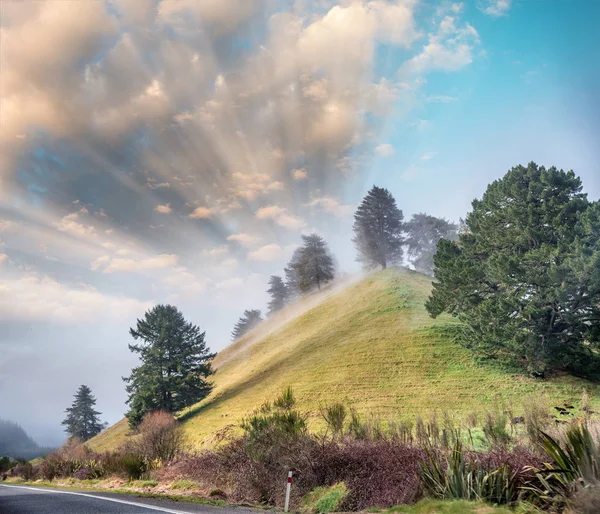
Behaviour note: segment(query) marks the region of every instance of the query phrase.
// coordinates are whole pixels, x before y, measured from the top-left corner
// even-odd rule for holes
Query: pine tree
[[[288,302],[288,298],[287,289],[281,277],[275,275],[270,277],[269,284],[270,288],[266,291],[271,295],[271,299],[268,304],[269,310],[268,316],[282,309]]]
[[[98,434],[106,427],[105,423],[100,422],[99,417],[101,413],[94,409],[97,400],[92,394],[91,389],[85,385],[81,385],[74,396],[74,400],[71,407],[66,409],[67,416],[61,423],[66,427],[65,430],[70,437],[79,439],[82,441],[86,441]]]
[[[452,222],[423,213],[419,213],[412,216],[411,220],[406,224],[408,256],[416,271],[432,276],[434,268],[433,257],[436,252],[437,246],[440,239],[455,240],[457,236],[458,226]]]
[[[288,297],[288,302],[296,301],[302,293],[300,285],[301,280],[298,266],[301,256],[302,250],[300,247],[295,249],[289,262],[284,269],[285,279],[285,285]]]
[[[402,235],[403,229],[403,212],[397,208],[395,200],[390,192],[386,189],[373,186],[361,203],[355,213],[353,229],[355,234],[353,241],[358,252],[357,260],[363,263],[364,267],[368,269],[380,266],[384,269],[390,264],[398,263],[402,257],[402,247],[404,243]]]
[[[205,332],[201,332],[199,327],[187,322],[180,311],[176,307],[169,305],[158,305],[145,313],[143,320],[138,319],[136,328],[130,328],[130,335],[141,344],[130,344],[129,349],[140,356],[141,365],[133,369],[130,376],[124,378],[129,396],[127,402],[130,407],[127,416],[132,427],[137,426],[146,413],[158,410],[174,413],[203,399],[212,391],[212,385],[207,379],[213,373],[210,361],[214,356],[208,348],[205,339]]]
[[[238,321],[235,325],[231,335],[233,341],[239,338],[246,333],[251,330],[263,321],[262,315],[260,310],[256,309],[252,309],[250,310],[245,310],[242,317],[240,317]]]
[[[322,285],[334,279],[334,263],[325,241],[318,234],[312,234],[307,236],[302,236],[303,245],[300,249],[299,260],[294,266],[298,273],[299,277],[299,288],[304,293],[308,292],[316,287],[320,290]]]
[[[425,306],[433,318],[445,311],[458,317],[464,324],[464,343],[481,357],[513,362],[534,372],[560,369],[590,376],[600,371],[598,352],[600,348],[600,203],[590,204],[582,190],[581,181],[573,172],[541,167],[531,162],[527,167],[517,166],[489,186],[481,200],[473,200],[473,209],[466,218],[466,230],[461,231],[456,242],[441,240],[434,258],[435,270],[434,289]]]

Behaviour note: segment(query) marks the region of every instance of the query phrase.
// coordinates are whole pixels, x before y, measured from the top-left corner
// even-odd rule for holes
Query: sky
[[[388,188],[407,218],[420,211],[457,221],[469,211],[471,201],[513,166],[530,162],[576,171],[592,201],[600,198],[600,30],[600,3],[594,0],[467,0],[460,2],[401,0],[0,0],[0,417],[20,423],[40,444],[55,445],[65,439],[60,422],[79,384],[91,386],[104,420],[112,424],[126,412],[123,377],[136,365],[127,331],[153,304],[168,303],[178,306],[186,318],[206,330],[207,343],[215,352],[229,344],[232,327],[245,308],[266,308],[268,276],[280,273],[304,234],[315,232],[327,239],[341,272],[359,271],[351,241],[352,213],[372,184]]]

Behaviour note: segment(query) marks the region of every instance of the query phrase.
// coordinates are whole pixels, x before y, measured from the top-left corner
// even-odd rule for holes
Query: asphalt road
[[[98,493],[79,491],[71,491],[15,485],[0,484],[0,514],[157,514],[161,513],[180,514],[196,513],[209,514],[256,514],[256,512],[248,509],[220,507],[214,507],[198,504],[156,499],[140,498],[130,495],[123,495],[108,493]]]

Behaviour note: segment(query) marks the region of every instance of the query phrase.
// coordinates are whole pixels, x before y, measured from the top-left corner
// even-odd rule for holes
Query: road
[[[0,484],[0,514],[157,514],[161,513],[180,514],[196,513],[207,514],[256,514],[255,510],[226,507],[214,507],[197,504],[150,498],[138,498],[132,495],[122,495],[114,493],[97,493],[86,491],[70,491],[47,488]]]

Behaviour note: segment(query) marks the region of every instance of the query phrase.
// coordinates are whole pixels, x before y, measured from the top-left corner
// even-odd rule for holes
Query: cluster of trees
[[[302,235],[302,245],[296,249],[284,270],[285,281],[281,276],[275,275],[271,276],[268,283],[269,287],[267,291],[271,298],[268,304],[268,315],[270,316],[298,298],[316,289],[320,290],[322,286],[334,279],[335,275],[335,266],[334,259],[325,240],[317,234]],[[232,334],[232,341],[237,339],[258,325],[263,320],[261,310],[246,310],[235,325]]]
[[[518,166],[490,185],[480,200],[475,200],[456,241],[440,240],[434,259],[435,281],[432,293],[425,306],[434,318],[445,312],[461,319],[464,330],[461,340],[480,357],[514,363],[528,370],[535,376],[542,376],[546,371],[561,370],[590,377],[597,376],[600,371],[600,202],[590,202],[582,191],[582,181],[571,171],[567,172],[530,163],[527,167]]]
[[[425,306],[432,317],[448,312],[462,321],[464,344],[481,357],[513,362],[537,374],[554,369],[562,369],[590,377],[600,371],[600,202],[589,202],[575,173],[530,164],[526,167],[518,166],[490,185],[481,200],[474,200],[473,209],[461,226],[423,213],[416,214],[407,223],[389,190],[373,186],[359,206],[354,217],[354,241],[359,260],[367,268],[383,267],[407,261],[417,270],[434,276],[434,288]],[[213,388],[209,380],[213,372],[211,361],[214,356],[207,347],[204,332],[186,320],[176,306],[156,305],[129,332],[138,344],[129,344],[130,350],[140,356],[141,364],[126,378],[129,410],[127,416],[132,427],[136,427],[147,413],[159,410],[174,413],[205,398]],[[335,277],[335,264],[326,242],[317,234],[302,236],[302,246],[297,249],[284,270],[284,278],[274,274],[269,281],[269,316],[301,296],[330,282]],[[94,408],[95,400],[87,386],[81,386],[64,422],[70,435],[86,440],[104,428]],[[261,310],[246,310],[233,329],[232,338],[237,339],[263,321]]]

